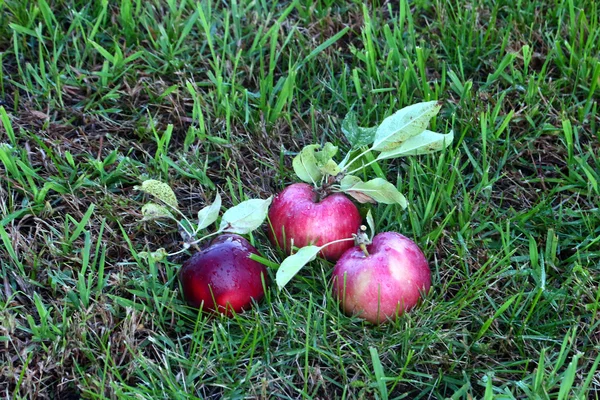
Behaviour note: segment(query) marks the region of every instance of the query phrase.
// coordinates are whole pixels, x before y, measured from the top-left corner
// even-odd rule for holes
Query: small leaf
[[[293,159],[293,168],[297,176],[303,181],[309,183],[316,183],[322,178],[322,174],[318,165],[314,152],[321,146],[317,145],[310,145],[303,148],[301,152]]]
[[[221,198],[219,193],[217,191],[216,197],[214,201],[210,206],[206,206],[198,212],[198,224],[197,229],[198,231],[207,227],[214,223],[218,217],[220,211],[221,205]]]
[[[321,166],[320,165],[320,170],[324,175],[328,175],[335,176],[341,172],[340,168],[336,162],[332,160],[329,160],[329,161]]]
[[[339,148],[328,141],[324,146],[322,150],[315,152],[315,157],[317,161],[317,164],[322,174],[326,174],[334,176],[340,172],[340,169],[337,164],[333,159]]]
[[[327,141],[321,150],[315,153],[315,157],[320,165],[322,165],[326,163],[332,159],[336,154],[338,150],[338,147]]]
[[[349,174],[341,180],[340,185],[342,191],[354,197],[360,202],[361,195],[366,196],[377,202],[387,204],[399,204],[402,208],[407,208],[407,202],[405,198],[397,189],[394,185],[381,178],[376,178],[364,183],[358,178]],[[359,194],[357,198],[357,193]]]
[[[269,206],[272,200],[270,196],[267,200],[257,199],[252,199],[244,201],[226,211],[223,215],[219,230],[225,232],[241,234],[246,234],[258,228],[263,222],[267,215]]]
[[[171,206],[174,208],[178,208],[177,199],[173,191],[168,184],[161,182],[157,180],[147,180],[143,182],[141,186],[135,186],[134,189],[136,190],[140,190],[155,197],[160,200],[166,204]]]
[[[174,218],[172,214],[167,207],[150,202],[144,205],[141,210],[143,217],[142,221],[147,221],[166,218]]]
[[[370,240],[372,240],[375,234],[375,225],[373,217],[370,208],[367,213],[366,219],[370,230],[371,235],[370,236]]]
[[[322,247],[310,245],[301,248],[294,254],[284,259],[276,273],[276,282],[280,291],[306,264],[307,264],[315,259]]]
[[[427,154],[440,151],[452,144],[454,137],[453,131],[450,131],[447,135],[426,130],[424,132],[407,140],[398,147],[392,150],[381,152],[376,159],[380,160],[406,156]]]
[[[341,129],[342,131],[353,148],[355,148],[369,145],[373,143],[377,129],[376,127],[365,128],[358,126],[356,114],[353,111],[349,111],[342,123]]]
[[[442,103],[434,101],[413,104],[398,111],[384,120],[377,130],[375,137],[373,149],[379,151],[386,151],[394,149],[408,139],[421,133],[425,130],[429,123],[430,119],[436,115],[441,108]]]
[[[342,170],[332,158],[337,154],[338,147],[329,142],[327,142],[320,151],[315,151],[322,146],[316,145],[310,145],[305,147],[293,160],[293,167],[296,174],[300,179],[308,183],[316,184],[325,175],[330,175],[335,176]]]
[[[139,252],[138,255],[141,259],[152,260],[155,262],[159,262],[164,260],[167,258],[168,254],[164,248],[161,248],[156,251],[152,252]]]

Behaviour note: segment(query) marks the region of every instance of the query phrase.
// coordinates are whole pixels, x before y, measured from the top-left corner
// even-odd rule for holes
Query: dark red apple
[[[333,271],[333,293],[341,303],[342,309],[349,315],[356,315],[376,324],[384,322],[388,319],[393,319],[414,307],[423,293],[427,293],[431,285],[431,272],[424,254],[414,242],[401,234],[394,232],[386,232],[375,235],[371,244],[366,246],[369,255],[367,257],[358,245],[346,251],[338,261]]]
[[[183,287],[183,293],[186,300],[192,307],[201,308],[205,311],[217,311],[231,316],[234,310],[237,314],[251,305],[253,299],[258,301],[264,296],[263,279],[266,283],[267,275],[266,268],[260,263],[249,258],[250,254],[259,254],[255,248],[243,237],[232,234],[225,234],[214,239],[208,247],[195,254],[183,264],[179,277]]]
[[[318,202],[318,196],[311,185],[303,183],[297,183],[289,186],[276,196],[271,204],[268,216],[272,228],[268,232],[268,236],[273,244],[283,249],[286,253],[290,254],[292,238],[294,246],[300,248],[311,244],[319,246],[339,239],[350,238],[357,232],[361,224],[362,219],[358,210],[354,203],[344,195],[340,193],[330,194]],[[345,241],[328,246],[322,250],[321,255],[331,261],[337,260],[345,251],[353,246],[353,241]]]

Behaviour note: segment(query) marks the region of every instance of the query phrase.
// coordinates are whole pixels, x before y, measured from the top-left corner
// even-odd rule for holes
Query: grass
[[[389,2],[313,2],[129,0],[91,2],[76,0],[0,0],[0,277],[0,391],[6,398],[169,398],[183,398],[580,399],[599,398],[600,143],[598,105],[600,90],[600,4],[591,0],[509,1],[471,0],[462,3],[424,0]],[[131,189],[143,179],[159,179],[172,185],[187,215],[193,215],[220,191],[228,207],[247,198],[265,198],[292,182],[291,156],[306,144],[332,141],[347,150],[339,125],[352,106],[362,126],[373,126],[402,106],[437,98],[445,103],[432,129],[455,132],[455,142],[445,153],[376,163],[366,174],[394,180],[411,205],[407,211],[384,205],[372,207],[379,231],[396,230],[416,240],[431,262],[434,289],[418,310],[378,328],[342,314],[329,291],[330,264],[317,260],[279,293],[273,286],[260,306],[231,319],[205,316],[183,305],[176,274],[186,255],[159,264],[140,260],[137,253],[163,247],[172,252],[180,247],[173,227],[140,222],[144,197]],[[283,256],[269,247],[263,230],[250,236],[265,258],[279,264]]]

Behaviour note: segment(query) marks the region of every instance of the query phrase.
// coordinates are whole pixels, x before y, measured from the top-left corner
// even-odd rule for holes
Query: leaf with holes
[[[320,172],[324,175],[329,175],[336,176],[340,171],[340,169],[335,161],[333,161],[333,158],[336,154],[338,150],[338,147],[329,142],[324,145],[322,150],[315,152],[315,156]]]
[[[372,144],[375,139],[375,135],[377,131],[377,127],[366,128],[358,126],[356,114],[351,110],[346,116],[342,123],[341,129],[342,131],[353,148],[356,148]]]
[[[153,220],[171,218],[169,219],[174,219],[172,214],[167,207],[150,202],[143,206],[141,211],[143,216],[142,221],[149,221]]]
[[[168,254],[164,248],[161,248],[156,251],[152,252],[139,252],[138,255],[141,259],[150,260],[154,261],[155,262],[159,262],[164,260],[167,259]]]
[[[319,148],[319,145],[310,145],[303,148],[301,152],[293,159],[292,165],[295,173],[302,181],[314,184],[320,181],[323,175],[322,174],[315,156],[315,150]]]
[[[160,181],[151,179],[149,180],[143,181],[141,186],[135,186],[133,190],[139,190],[151,195],[168,205],[176,209],[178,208],[178,204],[177,199],[173,191],[169,185]]]

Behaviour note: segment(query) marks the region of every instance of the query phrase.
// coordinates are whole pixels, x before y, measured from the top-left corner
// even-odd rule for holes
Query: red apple
[[[366,246],[369,255],[367,257],[358,245],[346,251],[338,261],[333,271],[333,293],[341,303],[342,309],[349,315],[356,315],[376,324],[385,322],[387,318],[393,319],[412,308],[416,305],[422,293],[427,293],[431,285],[431,272],[424,254],[414,242],[399,233],[391,232],[376,234],[371,244]]]
[[[268,235],[273,245],[278,246],[289,254],[291,250],[291,242],[293,238],[293,246],[300,248],[311,244],[319,246],[339,239],[350,238],[357,232],[361,224],[362,219],[357,208],[351,200],[341,193],[330,194],[320,201],[312,186],[304,183],[297,183],[289,186],[274,198],[268,214],[272,229],[269,229]],[[327,246],[322,250],[321,255],[331,261],[335,261],[347,250],[353,246],[353,241],[346,241]]]
[[[225,234],[214,239],[208,247],[195,254],[183,264],[179,277],[183,287],[183,293],[186,300],[192,307],[201,308],[205,311],[217,311],[231,316],[234,310],[237,314],[250,306],[253,299],[257,301],[264,297],[263,278],[266,282],[267,276],[266,268],[260,263],[249,258],[250,254],[259,254],[255,248],[243,237],[231,234]]]

